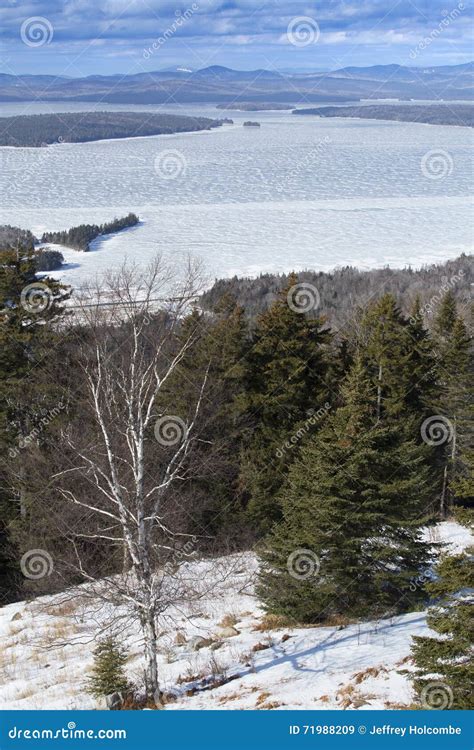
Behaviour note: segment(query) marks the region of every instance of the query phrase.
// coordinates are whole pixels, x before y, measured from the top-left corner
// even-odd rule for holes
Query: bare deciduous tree
[[[175,487],[187,477],[189,455],[197,436],[196,424],[206,387],[206,375],[198,387],[195,402],[189,405],[188,414],[171,414],[162,397],[169,380],[194,342],[192,330],[186,338],[178,335],[180,321],[199,290],[200,278],[199,267],[188,261],[184,280],[178,283],[161,259],[157,259],[145,270],[126,264],[94,289],[84,290],[77,304],[76,322],[83,326],[84,336],[78,339],[78,360],[85,384],[85,408],[93,428],[93,444],[89,435],[82,435],[79,425],[68,425],[63,434],[65,448],[74,463],[55,474],[55,490],[63,500],[93,518],[93,527],[69,528],[67,534],[74,550],[74,567],[96,596],[116,607],[115,616],[133,617],[140,623],[145,647],[145,680],[147,696],[157,701],[159,694],[157,659],[157,618],[174,603],[194,595],[203,596],[203,587],[195,587],[188,574],[179,574],[179,567],[171,563],[177,546],[190,537],[175,520],[187,510],[177,508]],[[122,574],[103,577],[83,563],[80,545],[96,539],[123,549],[125,562]],[[89,493],[85,495],[82,479],[85,475],[89,480]]]

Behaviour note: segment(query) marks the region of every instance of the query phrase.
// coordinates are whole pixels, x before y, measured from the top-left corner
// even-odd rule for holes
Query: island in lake
[[[301,109],[293,110],[292,114],[299,115],[316,115],[322,117],[355,118],[385,120],[405,122],[416,122],[443,125],[453,125],[474,127],[474,105],[466,104],[440,104],[430,105],[402,105],[394,104],[347,106],[335,106]]]
[[[256,112],[260,111],[283,110],[293,110],[294,105],[285,103],[251,102],[235,102],[231,103],[223,103],[215,105],[217,109],[227,110]]]
[[[0,146],[33,147],[46,146],[55,143],[77,143],[107,139],[113,139],[199,131],[220,127],[223,121],[204,117],[194,117],[179,115],[142,112],[100,112],[57,113],[19,116],[0,118]]]
[[[258,128],[260,127],[260,123],[255,121],[245,121],[243,124],[244,127],[254,127]]]

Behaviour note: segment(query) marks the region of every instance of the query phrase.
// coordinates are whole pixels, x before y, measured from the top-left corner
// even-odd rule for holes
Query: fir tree
[[[286,477],[288,467],[294,458],[294,442],[287,445],[293,436],[305,433],[307,419],[331,400],[331,391],[337,388],[333,381],[330,386],[329,369],[330,356],[328,348],[332,338],[322,319],[304,314],[288,303],[288,297],[297,284],[297,277],[293,275],[272,306],[259,318],[246,360],[245,393],[242,399],[242,408],[246,416],[247,429],[242,460],[241,480],[249,497],[249,514],[257,533],[266,533],[274,520],[280,517],[281,510],[276,497]]]
[[[415,424],[415,433],[419,433],[419,425],[429,412],[438,395],[436,359],[429,336],[423,325],[419,301],[415,301],[410,320],[405,317],[398,307],[393,294],[386,294],[369,307],[363,318],[359,340],[359,347],[370,378],[377,390],[377,413],[379,417],[390,418],[396,421],[407,416],[413,416],[418,420]]]
[[[41,417],[39,408],[50,402],[54,384],[45,378],[39,386],[39,364],[47,361],[53,347],[54,335],[49,324],[62,313],[61,303],[68,295],[63,286],[50,278],[36,279],[36,267],[33,249],[29,246],[0,250],[0,453],[2,457],[0,475],[2,489],[0,495],[0,556],[3,560],[5,573],[0,580],[0,598],[6,600],[14,598],[18,593],[18,583],[23,579],[18,574],[16,563],[19,556],[12,538],[12,526],[21,514],[25,514],[25,495],[27,484],[24,462],[17,451],[19,440],[29,435],[33,430]],[[52,404],[57,403],[57,399],[52,398]]]
[[[117,642],[114,637],[109,637],[101,641],[94,651],[94,664],[89,678],[87,682],[87,691],[96,697],[100,697],[110,695],[116,692],[126,692],[130,686],[126,676],[124,669],[127,659],[127,653]]]
[[[454,498],[454,486],[458,479],[465,476],[469,471],[469,455],[474,449],[473,437],[474,431],[474,403],[472,397],[472,380],[474,373],[474,360],[472,350],[472,341],[464,321],[457,311],[456,304],[452,293],[448,292],[441,304],[434,326],[439,364],[441,391],[439,402],[439,411],[449,422],[449,439],[442,444],[438,451],[443,474],[443,480],[440,505],[442,517],[446,516]]]
[[[474,548],[472,547],[459,554],[444,557],[437,567],[437,579],[426,587],[437,602],[428,610],[427,625],[436,633],[438,637],[427,637],[415,636],[412,651],[417,669],[414,681],[414,687],[424,708],[470,709],[474,708],[474,695],[472,689],[474,674],[472,646],[474,639],[474,597],[472,593],[474,589]],[[472,512],[470,518],[472,527]]]
[[[238,307],[232,297],[228,296],[221,300],[211,315],[202,313],[196,309],[183,321],[180,338],[183,343],[191,337],[196,342],[182,360],[164,396],[169,411],[187,421],[189,407],[196,402],[203,382],[207,377],[202,407],[200,411],[198,430],[199,438],[194,451],[194,460],[199,468],[188,481],[187,488],[192,496],[200,495],[206,501],[200,504],[203,516],[194,518],[196,534],[202,534],[204,528],[206,538],[223,534],[233,526],[234,530],[242,513],[238,491],[239,457],[241,442],[241,423],[238,399],[243,387],[244,358],[247,336],[247,327],[242,308]]]
[[[315,437],[306,443],[289,473],[289,479],[282,497],[283,521],[274,527],[262,551],[264,565],[261,577],[260,593],[269,611],[290,616],[305,622],[320,621],[341,613],[347,616],[376,616],[405,609],[421,598],[421,592],[410,585],[429,560],[429,549],[421,540],[420,527],[432,489],[426,457],[427,449],[406,436],[406,431],[378,419],[378,387],[372,383],[361,357],[358,355],[342,389],[343,404]],[[294,575],[300,555],[303,568],[306,560],[319,562],[319,576]]]
[[[450,289],[444,296],[440,304],[440,306],[434,321],[434,330],[437,337],[447,342],[451,334],[455,323],[457,319],[457,310],[456,299],[452,291]]]

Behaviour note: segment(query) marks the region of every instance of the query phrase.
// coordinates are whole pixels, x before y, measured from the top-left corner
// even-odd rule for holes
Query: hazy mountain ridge
[[[433,67],[406,67],[398,65],[378,65],[365,68],[349,67],[323,73],[293,74],[261,69],[246,71],[215,65],[192,72],[185,69],[165,70],[127,75],[96,75],[80,78],[26,75],[16,76],[0,73],[0,101],[48,100],[91,101],[99,100],[111,103],[159,103],[168,101],[170,94],[178,102],[286,101],[290,102],[345,101],[362,98],[473,99],[473,62],[461,65]]]

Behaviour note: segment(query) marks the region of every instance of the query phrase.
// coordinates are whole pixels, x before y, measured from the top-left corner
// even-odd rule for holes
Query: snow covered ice
[[[76,287],[129,257],[145,264],[157,251],[175,257],[187,252],[204,260],[209,276],[254,275],[262,271],[323,270],[349,264],[362,268],[415,266],[446,260],[472,250],[471,208],[472,132],[467,128],[391,122],[323,119],[270,112],[259,114],[260,130],[240,127],[246,113],[231,113],[236,123],[208,132],[52,146],[46,149],[10,148],[1,149],[2,222],[32,229],[37,235],[83,223],[102,223],[134,210],[143,222],[137,227],[96,242],[88,255],[65,249],[66,268],[56,275]],[[186,169],[174,179],[162,179],[154,167],[156,157],[165,149],[177,150],[184,157]],[[430,179],[422,170],[422,158],[433,150],[448,154],[450,167],[442,179]],[[189,106],[191,112],[216,117],[223,116],[219,110]]]

